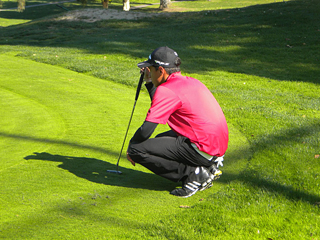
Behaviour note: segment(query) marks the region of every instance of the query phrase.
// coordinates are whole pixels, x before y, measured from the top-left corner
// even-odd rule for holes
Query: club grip
[[[136,92],[135,100],[137,101],[139,96],[139,95],[142,85],[144,77],[144,72],[143,72],[140,77],[140,78]]]

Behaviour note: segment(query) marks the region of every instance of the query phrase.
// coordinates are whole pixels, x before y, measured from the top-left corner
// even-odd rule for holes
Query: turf
[[[0,238],[11,239],[320,239],[319,210],[320,131],[319,60],[317,52],[319,45],[319,3],[315,1],[297,1],[269,3],[264,5],[259,5],[221,10],[216,7],[205,11],[179,13],[160,21],[156,18],[131,21],[104,21],[90,24],[79,22],[58,22],[34,16],[24,24],[8,21],[0,33],[0,92],[1,96],[0,109],[0,184]],[[230,130],[230,142],[222,177],[209,189],[186,199],[176,198],[168,194],[177,184],[158,177],[140,166],[133,167],[123,156],[120,163],[121,175],[107,173],[106,169],[114,169],[132,108],[139,75],[136,63],[146,58],[151,50],[159,45],[167,45],[177,50],[183,60],[182,73],[198,78],[206,84],[223,107]],[[137,105],[129,133],[129,138],[143,121],[150,102],[144,89]],[[196,9],[208,2],[194,2]],[[160,126],[157,132],[165,131],[168,126]],[[166,34],[158,29],[167,29]]]
[[[112,225],[112,231],[103,228],[96,232],[91,229],[92,233],[87,233],[89,240],[94,235],[110,237],[118,232],[123,232],[122,225],[126,229],[125,233],[119,234],[118,238],[132,237],[127,225],[132,221],[133,229],[147,223],[151,225],[155,214],[161,215],[166,213],[170,215],[174,211],[179,211],[179,204],[197,203],[203,194],[194,199],[186,200],[173,199],[167,192],[177,185],[157,177],[138,166],[134,168],[123,158],[120,166],[123,176],[107,174],[106,169],[115,169],[115,164],[129,116],[134,90],[114,83],[75,73],[68,70],[14,57],[9,54],[1,55],[2,68],[1,95],[9,101],[3,102],[2,111],[5,115],[1,122],[1,139],[2,149],[6,149],[1,158],[1,178],[2,206],[6,206],[6,210],[2,208],[3,218],[1,235],[10,238],[27,238],[40,239],[47,235],[56,236],[55,230],[47,229],[47,225],[55,224],[63,238],[81,238],[82,233],[80,229],[72,229],[72,225],[82,224],[84,218],[88,220],[87,227],[83,227],[84,232],[94,222],[98,221],[100,226],[104,220]],[[148,94],[141,94],[129,136],[139,126],[148,105]],[[246,139],[240,136],[232,141],[234,150],[247,145]],[[138,229],[134,240],[143,237],[143,231]],[[222,184],[218,184],[212,189],[211,193],[220,188]],[[238,135],[236,130],[231,127],[231,135]],[[18,232],[14,231],[16,224],[23,230]],[[144,216],[146,210],[150,215],[147,220]],[[135,223],[141,213],[141,220]]]

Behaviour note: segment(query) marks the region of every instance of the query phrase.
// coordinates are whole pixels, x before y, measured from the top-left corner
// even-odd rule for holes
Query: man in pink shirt
[[[204,84],[194,78],[182,76],[180,72],[180,68],[181,60],[175,51],[167,47],[161,47],[154,50],[147,61],[137,64],[145,72],[146,84],[152,103],[145,120],[141,127],[138,129],[130,141],[127,153],[127,158],[132,164],[139,163],[156,174],[175,182],[182,182],[182,188],[175,189],[170,193],[179,197],[188,197],[196,193],[212,186],[212,181],[220,177],[222,173],[218,168],[222,164],[223,158],[228,146],[228,130],[226,120],[222,111],[219,105],[214,97]],[[158,124],[168,124],[171,130],[158,135],[154,138],[150,138],[155,129]]]

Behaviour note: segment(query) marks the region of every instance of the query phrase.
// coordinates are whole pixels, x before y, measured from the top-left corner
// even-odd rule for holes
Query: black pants
[[[131,143],[128,149],[128,153],[132,160],[142,165],[159,176],[166,178],[172,181],[177,182],[185,180],[191,172],[194,172],[197,167],[200,166],[209,167],[213,163],[202,156],[192,147],[189,139],[182,136],[177,136],[172,130],[158,135],[154,138],[152,138],[140,143]]]

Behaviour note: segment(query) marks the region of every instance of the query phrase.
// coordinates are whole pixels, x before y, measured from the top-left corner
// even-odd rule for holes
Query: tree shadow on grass
[[[18,5],[16,1],[4,1],[2,4],[2,8],[0,8],[1,16],[1,18],[10,19],[16,19],[33,20],[50,16],[51,15],[62,13],[66,12],[66,9],[64,9],[58,6],[62,6],[70,10],[74,10],[84,8],[75,2],[63,3],[58,4],[53,2],[34,1],[31,3],[26,3],[26,7],[24,11],[20,12],[16,9]],[[54,1],[57,2],[61,2],[59,1]]]
[[[303,201],[312,204],[319,204],[320,200],[320,196],[297,189],[290,185],[282,184],[259,175],[259,171],[246,169],[245,164],[249,163],[254,152],[268,148],[272,148],[276,145],[283,144],[288,144],[292,141],[302,141],[300,138],[318,134],[319,130],[318,121],[302,127],[298,126],[287,129],[287,128],[274,134],[269,134],[256,141],[251,145],[244,147],[237,147],[226,154],[225,164],[226,166],[225,172],[222,168],[223,175],[218,181],[224,184],[228,184],[235,180],[243,182],[244,184],[286,197],[288,200],[297,201]],[[62,162],[59,167],[68,171],[79,177],[87,180],[93,182],[107,185],[134,188],[139,188],[160,191],[171,191],[177,184],[153,174],[126,168],[120,166],[119,170],[123,172],[123,176],[112,173],[106,173],[110,169],[116,169],[116,165],[94,158],[78,157],[55,155],[43,152],[25,157],[26,160],[39,160],[57,162]],[[228,170],[228,165],[232,168]],[[244,160],[246,163],[240,163]]]
[[[147,173],[122,167],[118,169],[124,174],[120,175],[112,173],[107,173],[107,170],[112,170],[116,169],[116,165],[94,158],[80,157],[56,155],[44,152],[27,156],[23,159],[30,160],[39,160],[55,162],[62,162],[59,166],[61,168],[69,171],[79,177],[94,182],[107,185],[147,189],[152,190],[163,191],[167,190],[169,191],[176,187],[176,183],[170,181],[157,176],[151,173]],[[118,156],[117,153],[107,149],[90,145],[85,145],[74,142],[50,139],[12,134],[0,132],[1,137],[16,139],[22,141],[38,142],[70,146],[82,149],[88,149],[114,156]]]
[[[278,182],[274,182],[258,176],[259,174],[255,171],[248,172],[244,172],[237,174],[233,174],[227,173],[223,175],[225,176],[218,181],[227,184],[234,180],[241,181],[246,184],[269,192],[284,196],[289,200],[294,201],[302,201],[310,203],[310,204],[319,205],[320,201],[320,196],[313,194],[308,193],[304,191],[297,189],[289,185],[285,185]]]
[[[188,74],[206,74],[215,71],[225,71],[235,73],[241,73],[287,81],[301,81],[319,84],[318,54],[317,54],[319,28],[317,24],[319,20],[319,15],[317,10],[320,6],[318,0],[298,0],[287,2],[281,2],[251,6],[246,8],[226,10],[205,11],[197,13],[181,13],[165,18],[146,18],[130,22],[122,20],[116,21],[100,21],[92,23],[49,20],[43,21],[35,21],[31,23],[8,27],[1,29],[0,38],[0,44],[15,46],[24,46],[53,47],[77,49],[85,54],[102,54],[106,56],[119,55],[129,56],[129,59],[146,58],[152,49],[162,45],[168,45],[175,49],[183,59],[182,70]],[[78,59],[78,55],[70,55],[68,50],[58,58],[44,47],[41,54],[34,54],[34,50],[26,50],[24,54],[37,61],[61,65],[78,72],[94,72],[95,76],[119,82],[119,77],[105,72],[113,70],[113,59],[106,68],[104,58],[96,58],[94,62],[89,58]],[[155,25],[160,25],[166,28],[167,34],[153,30]],[[130,76],[131,66],[122,69]],[[17,18],[7,12],[3,18]],[[131,61],[127,61],[125,65],[133,66]],[[181,41],[177,41],[177,35]],[[56,11],[61,11],[57,7]]]
[[[123,173],[120,175],[113,173],[108,173],[107,170],[116,170],[116,165],[94,158],[78,157],[57,155],[53,155],[49,153],[44,152],[40,153],[35,152],[34,155],[30,155],[25,157],[24,159],[29,160],[39,160],[55,162],[62,162],[58,167],[66,170],[78,177],[85,179],[92,182],[113,186],[117,186],[133,188],[139,188],[160,191],[169,191],[173,189],[176,185],[176,184],[155,175],[151,173],[147,173],[122,167],[119,167],[119,170]]]
[[[286,197],[288,199],[294,201],[304,201],[312,204],[319,205],[320,201],[320,196],[315,194],[309,193],[306,191],[298,189],[290,185],[290,181],[288,184],[283,184],[272,180],[265,177],[267,176],[260,175],[260,172],[254,169],[247,168],[245,165],[244,168],[237,169],[238,173],[234,171],[223,171],[223,175],[219,180],[220,183],[228,184],[233,181],[240,181],[247,185]],[[245,154],[246,164],[250,164],[251,159],[254,153],[268,149],[271,151],[276,151],[276,146],[289,146],[294,143],[306,141],[305,139],[314,136],[319,136],[320,132],[320,125],[318,119],[313,122],[311,122],[302,126],[298,125],[290,128],[286,128],[281,131],[278,131],[272,134],[270,133],[253,142],[248,149],[244,148],[231,152],[230,155],[225,155],[231,160],[227,162],[233,164],[233,159],[239,158],[238,156]],[[284,162],[279,162],[279,164],[291,164]],[[309,140],[309,147],[312,146],[311,140]]]

